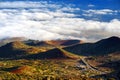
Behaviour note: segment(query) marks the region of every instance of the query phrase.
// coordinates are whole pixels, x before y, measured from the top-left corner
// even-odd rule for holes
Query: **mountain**
[[[36,73],[36,72],[40,74],[37,77],[42,73],[45,72],[48,67],[50,68],[50,72],[56,72],[55,74],[59,73],[58,72],[58,69],[61,68],[61,70],[67,72],[65,71],[70,70],[67,74],[70,73],[73,75],[72,72],[73,72],[76,70],[75,74],[76,76],[76,73],[80,75],[84,75],[83,73],[85,72],[86,74],[85,75],[96,79],[96,78],[100,77],[104,78],[104,76],[110,78],[111,78],[112,75],[114,79],[118,80],[120,79],[116,79],[116,75],[119,78],[120,69],[118,67],[120,63],[120,38],[114,36],[109,38],[103,39],[94,43],[82,43],[78,40],[69,40],[43,41],[32,40],[20,41],[16,41],[8,43],[7,44],[0,47],[0,60],[3,60],[0,64],[2,68],[0,70],[4,72],[8,72],[13,74],[17,74],[32,75]],[[53,65],[55,69],[56,70],[52,70],[51,65]],[[42,72],[41,71],[41,65],[44,68]],[[45,73],[48,74],[49,72],[49,71]],[[71,71],[71,69],[75,69],[72,71]],[[63,73],[62,71],[60,74]],[[8,66],[9,63],[9,68]],[[74,77],[73,80],[75,79]]]
[[[95,43],[85,43],[72,46],[64,48],[65,50],[79,55],[89,56],[90,54],[90,56],[95,55],[103,55],[115,52],[120,51],[120,38],[118,37],[112,36],[114,37],[107,38],[99,41]]]
[[[50,50],[46,52],[41,52],[43,53],[29,55],[24,57],[26,59],[78,59],[81,57],[79,56],[64,50],[60,48],[56,48],[51,50]]]
[[[6,58],[7,56],[7,58],[14,57],[21,55],[23,55],[23,49],[28,47],[28,46],[19,41],[14,41],[16,42],[12,42],[5,45],[1,47],[0,48],[0,57]]]
[[[28,40],[26,41],[16,41],[12,42],[0,47],[0,57],[3,58],[19,58],[34,59],[51,59],[55,58],[53,59],[63,58],[61,59],[70,58],[75,59],[79,57],[79,56],[73,54],[69,52],[62,50],[64,49],[53,47],[54,44],[49,44],[44,41]],[[74,40],[67,41],[69,40],[65,41],[64,43],[69,42],[71,42],[72,45],[75,40],[73,41]],[[54,42],[60,43],[63,41],[56,41]],[[60,47],[62,44],[59,45],[59,46]],[[78,41],[77,39],[76,41]]]
[[[28,45],[21,41],[14,41],[16,42],[12,42],[0,47],[0,57],[3,58],[10,58],[14,57],[18,58],[16,57],[20,56],[18,57],[27,55],[32,54],[36,54],[42,52],[46,52],[46,51],[51,49],[54,47],[46,47],[42,46],[44,47],[38,46],[32,46]]]
[[[47,42],[45,41],[37,41],[33,40],[23,41],[17,41],[9,43],[1,47],[0,48],[0,57],[3,58],[7,58],[16,57],[16,59],[19,55],[19,57],[30,58],[43,59],[48,58],[46,59],[51,58],[78,58],[78,54],[80,56],[89,56],[104,55],[120,51],[120,38],[114,36],[114,37],[107,38],[99,41],[95,43],[82,43],[81,45],[79,40],[68,40],[52,41]],[[68,45],[65,47],[60,47],[63,46]]]
[[[52,45],[57,46],[61,46],[59,45],[64,46],[69,46],[79,44],[83,42],[84,41],[78,40],[52,40],[50,41],[45,41],[46,43]]]
[[[26,41],[27,39],[23,37],[14,37],[10,38],[5,38],[0,40],[0,46],[2,46],[8,43],[16,41]]]
[[[52,46],[48,44],[44,41],[34,40],[26,40],[28,41],[24,41],[24,43],[30,46]]]
[[[96,44],[100,46],[107,46],[105,47],[110,46],[115,46],[117,43],[119,46],[120,42],[120,38],[115,36],[105,39],[99,41],[94,44]]]

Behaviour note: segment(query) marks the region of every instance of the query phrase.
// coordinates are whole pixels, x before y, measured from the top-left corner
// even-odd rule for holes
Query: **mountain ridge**
[[[114,52],[119,51],[120,51],[120,38],[118,37],[113,37],[115,36],[109,38],[103,39],[94,43],[88,43],[78,44],[74,46],[64,48],[65,50],[75,53],[79,55],[83,55],[86,56],[91,55],[102,54],[102,55]]]
[[[61,49],[76,55],[83,56],[89,56],[104,55],[119,51],[120,51],[120,38],[118,37],[113,36],[113,37],[108,38],[100,40],[100,41],[93,43],[81,43],[83,44],[78,43],[80,41],[78,40],[76,40],[75,43],[74,44],[74,40],[71,40],[71,43],[73,43],[73,46],[69,46],[69,45],[66,47],[61,47],[61,46],[64,42],[65,41],[59,41],[61,42],[56,41],[55,43],[53,42],[53,45],[52,44],[52,43],[51,43],[47,45],[49,46],[47,47],[51,47],[50,44],[52,45],[53,46],[54,44],[60,44],[59,47],[60,47],[62,48]],[[43,48],[39,47],[41,45],[37,45],[37,42],[33,45],[28,45],[27,43],[20,41],[14,41],[16,42],[12,42],[5,45],[1,47],[0,48],[0,57],[2,57],[2,55],[10,57],[9,56],[11,53],[11,56],[15,55],[19,55],[17,54],[21,55],[21,54],[23,55],[27,53],[33,53],[33,55],[37,55],[36,56],[40,54],[40,56],[42,51],[44,55],[49,54],[51,57],[53,54],[51,53],[55,53],[54,54],[55,55],[59,55],[59,52],[62,56],[63,54],[64,55],[63,53],[61,54],[60,48],[56,49],[58,46],[56,48],[56,46],[53,47],[48,49],[47,49],[45,45],[45,49],[43,46]],[[45,43],[46,46],[47,44],[47,43]],[[38,43],[40,43],[39,40]],[[76,41],[77,41],[77,43],[76,45]],[[30,42],[30,43],[33,44],[33,43]],[[60,56],[55,56],[58,57]],[[69,40],[68,42],[70,42]],[[42,43],[44,44],[44,42]],[[47,55],[46,57],[48,57]],[[38,46],[35,46],[36,45]],[[3,53],[5,54],[2,54]],[[45,56],[44,57],[45,59]]]

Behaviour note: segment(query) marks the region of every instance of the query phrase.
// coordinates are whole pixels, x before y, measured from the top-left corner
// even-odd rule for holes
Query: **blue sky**
[[[56,4],[63,6],[67,6],[68,4],[73,6],[72,7],[76,8],[80,8],[82,10],[80,10],[73,12],[79,16],[76,17],[88,19],[93,19],[93,21],[96,17],[97,19],[95,20],[104,21],[109,21],[115,18],[120,20],[120,12],[119,10],[120,10],[120,0],[1,0],[1,2],[6,1],[4,2],[10,1],[8,2],[21,1],[31,1],[35,2],[46,1],[51,4],[55,4],[58,5]],[[89,9],[95,10],[99,10],[106,9],[115,10],[113,11],[118,10],[119,12],[116,13],[111,14],[113,15],[107,14],[103,14],[105,15],[101,14],[98,14],[90,16],[85,17],[87,16],[83,15],[80,15],[85,13],[84,10],[91,10]],[[68,10],[67,12],[69,12]]]
[[[88,41],[95,41],[104,38],[112,36],[119,36],[120,38],[120,0],[1,0],[0,3],[0,31],[1,29],[0,35],[0,39],[4,38],[5,37],[25,37],[33,39],[43,40],[60,39],[80,39]]]

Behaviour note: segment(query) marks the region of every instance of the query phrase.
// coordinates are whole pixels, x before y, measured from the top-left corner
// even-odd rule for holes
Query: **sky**
[[[46,40],[65,39],[78,39],[86,41],[95,41],[112,36],[116,36],[120,37],[120,0],[0,0],[0,39],[1,39],[9,37],[23,37],[31,39],[40,40]]]

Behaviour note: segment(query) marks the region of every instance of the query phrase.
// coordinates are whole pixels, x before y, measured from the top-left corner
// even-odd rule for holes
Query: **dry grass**
[[[87,74],[82,74],[80,70],[79,72],[79,69],[75,68],[75,64],[78,62],[76,60],[68,59],[61,59],[63,60],[57,59],[52,59],[50,60],[17,60],[3,61],[1,62],[6,64],[7,65],[2,65],[4,66],[0,67],[0,74],[1,80],[3,79],[4,80],[9,80],[7,79],[12,80],[10,79],[15,80],[24,80],[22,79],[31,80],[98,80],[93,78],[89,78],[88,79]],[[13,69],[10,68],[12,67]],[[19,67],[16,67],[17,66]]]

